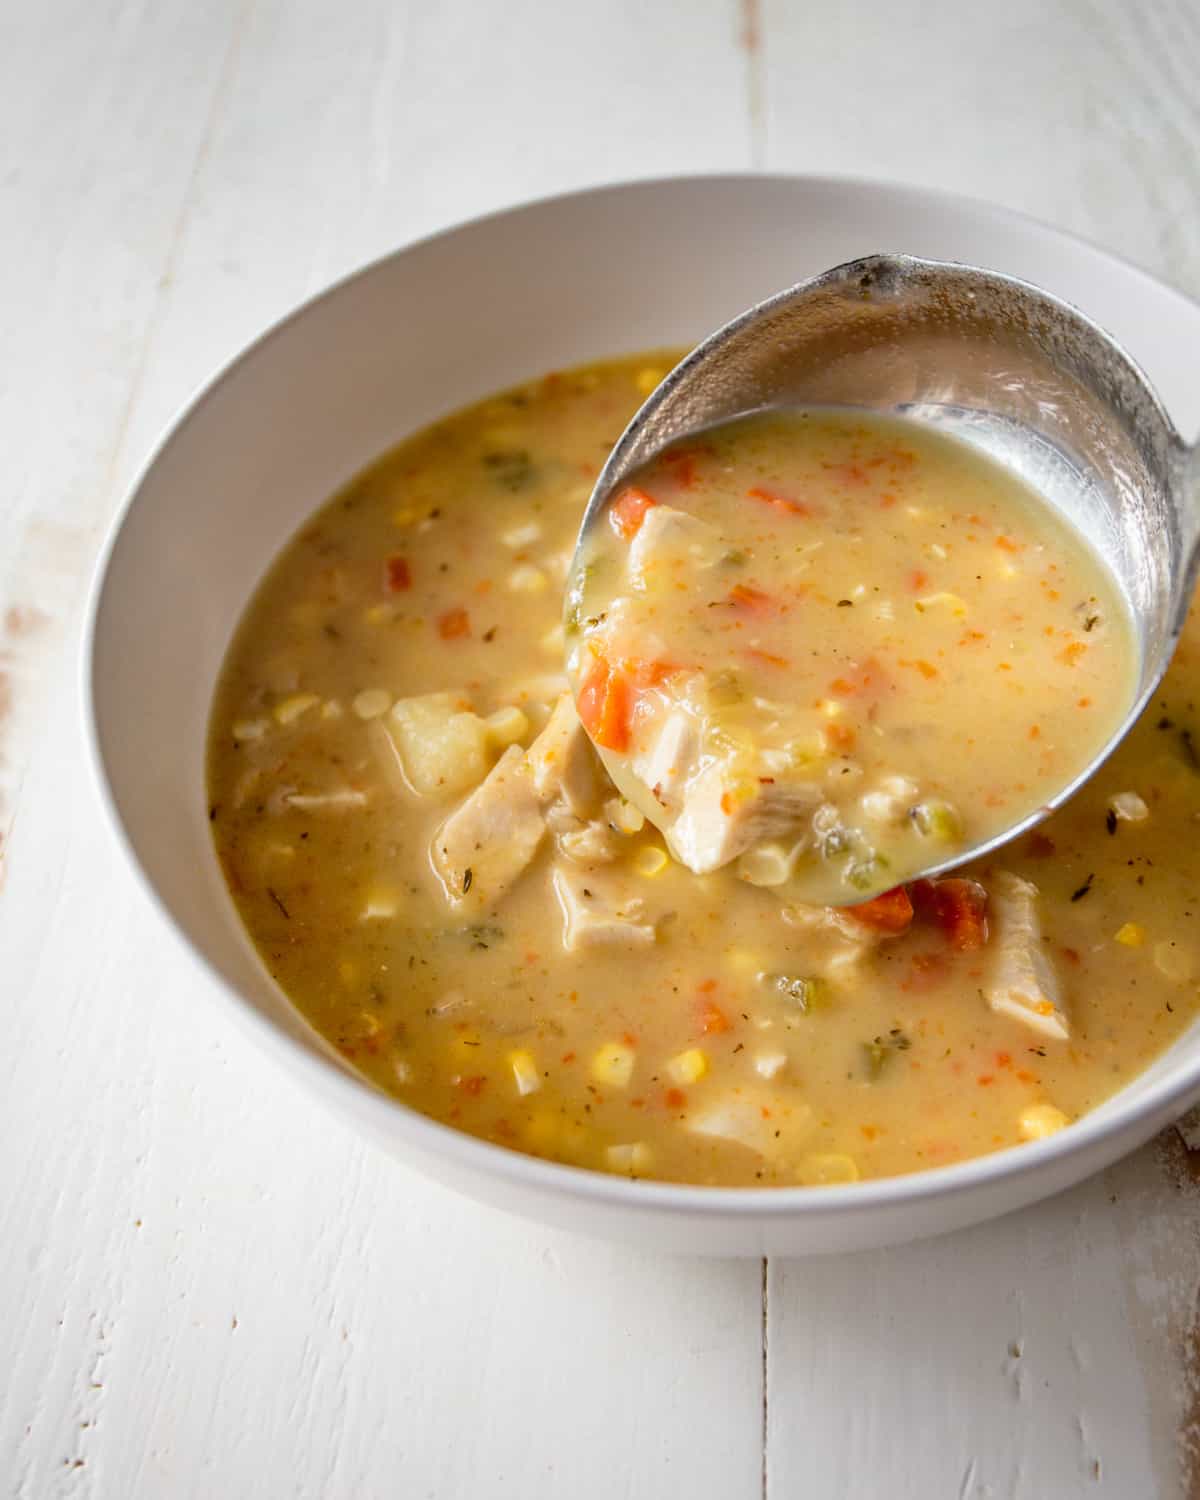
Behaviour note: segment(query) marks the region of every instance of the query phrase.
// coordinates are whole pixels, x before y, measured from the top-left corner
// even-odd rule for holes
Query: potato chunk
[[[471,711],[469,702],[460,694],[442,692],[398,700],[381,722],[408,785],[420,796],[448,797],[479,784],[487,773],[489,765],[489,733],[485,721]]]

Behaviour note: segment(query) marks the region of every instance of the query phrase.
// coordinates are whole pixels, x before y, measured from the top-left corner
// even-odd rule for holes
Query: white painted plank
[[[761,0],[765,162],[773,169],[883,177],[965,192],[1022,210],[1094,239],[1200,294],[1200,161],[1196,152],[1200,99],[1195,83],[1200,54],[1200,11],[1191,0],[1156,0],[1131,6],[1122,0],[1008,0],[1002,5],[929,0],[887,6],[860,0],[815,9],[785,0]]]

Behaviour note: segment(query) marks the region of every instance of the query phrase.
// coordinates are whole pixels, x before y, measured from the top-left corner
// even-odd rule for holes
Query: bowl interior
[[[1076,303],[1113,332],[1148,371],[1178,427],[1190,435],[1200,424],[1200,393],[1187,356],[1200,342],[1200,309],[1150,278],[1079,242],[979,204],[908,190],[862,184],[761,178],[696,179],[626,186],[540,203],[460,228],[385,259],[304,308],[240,357],[191,407],[146,468],[112,540],[95,601],[90,677],[96,746],[120,826],[152,888],[189,942],[262,1017],[328,1064],[337,1061],[270,982],[241,931],[211,850],[204,790],[204,743],[210,700],[224,651],[251,591],[278,549],[304,518],[357,469],[416,427],[487,392],[558,366],[659,345],[689,345],[750,303],[833,264],[877,250],[965,260],[1027,278]],[[1195,1029],[1094,1119],[1184,1072],[1200,1078],[1200,1029]]]

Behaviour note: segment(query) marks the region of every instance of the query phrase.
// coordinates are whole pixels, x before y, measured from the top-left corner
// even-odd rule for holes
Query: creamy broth
[[[585,722],[616,782],[665,833],[673,856],[701,874],[737,860],[744,877],[804,899],[807,885],[847,902],[887,889],[1025,819],[1074,778],[1112,737],[1133,698],[1137,660],[1129,615],[1112,576],[1072,530],[1004,468],[961,442],[903,420],[860,412],[816,409],[756,416],[699,434],[665,451],[618,492],[602,523],[591,529],[569,592],[570,665]]]
[[[515,1149],[610,1172],[725,1185],[841,1182],[953,1162],[1061,1128],[1133,1077],[1194,1018],[1197,997],[1200,852],[1186,830],[1200,814],[1200,758],[1191,737],[1200,662],[1200,625],[1191,621],[1162,691],[1128,742],[1081,795],[998,861],[850,912],[791,904],[743,879],[735,864],[698,876],[668,857],[661,835],[605,782],[575,721],[563,671],[562,593],[575,533],[593,480],[622,427],[670,361],[643,357],[550,376],[454,415],[405,442],[331,500],[286,547],[252,600],[229,651],[212,714],[209,777],[213,839],[236,905],[267,967],[308,1020],[371,1081],[433,1118]]]

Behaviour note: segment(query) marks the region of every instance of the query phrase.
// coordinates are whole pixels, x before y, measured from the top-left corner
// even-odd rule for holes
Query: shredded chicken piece
[[[984,996],[992,1010],[1014,1017],[1042,1035],[1064,1041],[1070,1036],[1069,1020],[1063,1008],[1058,979],[1042,939],[1038,906],[1039,890],[1034,884],[1010,872],[998,872],[990,882],[990,910],[992,922],[991,967],[984,986]]]

